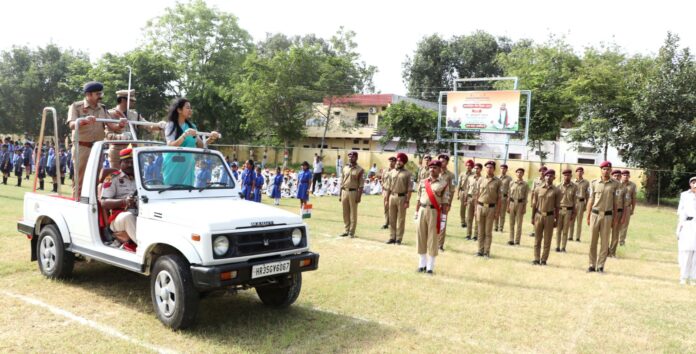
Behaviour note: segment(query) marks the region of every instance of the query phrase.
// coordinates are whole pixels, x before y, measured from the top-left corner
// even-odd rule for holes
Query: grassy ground
[[[305,273],[303,291],[297,303],[286,311],[265,309],[252,291],[216,294],[202,300],[196,327],[183,333],[166,330],[154,317],[146,277],[97,263],[78,263],[71,281],[48,281],[39,274],[36,263],[29,261],[28,240],[16,232],[16,220],[21,217],[24,188],[0,185],[0,352],[147,352],[141,343],[178,352],[519,352],[696,352],[695,321],[696,287],[679,287],[674,234],[675,220],[674,209],[639,207],[632,220],[627,246],[619,248],[618,259],[608,259],[605,274],[586,273],[589,235],[585,231],[582,243],[569,243],[567,254],[552,253],[547,267],[532,266],[532,238],[525,235],[532,229],[527,216],[521,247],[506,246],[507,234],[495,233],[491,259],[475,258],[476,244],[463,238],[466,231],[458,226],[458,208],[451,213],[447,251],[437,258],[435,277],[417,274],[414,221],[408,219],[404,246],[385,245],[388,233],[380,229],[382,215],[379,197],[365,197],[359,211],[358,239],[346,239],[335,236],[343,230],[337,198],[313,198],[314,212],[309,222],[312,249],[321,254],[319,271]],[[109,335],[18,299],[14,295],[27,296],[122,332],[137,343]],[[299,212],[297,200],[283,200],[281,208]]]

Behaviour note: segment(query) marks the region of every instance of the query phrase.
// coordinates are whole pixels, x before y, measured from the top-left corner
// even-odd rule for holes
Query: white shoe
[[[687,283],[688,282],[684,279],[681,279],[680,281],[680,285],[686,285]]]
[[[120,241],[116,239],[117,240],[115,240],[109,245],[112,247],[116,248],[120,248],[122,245]]]

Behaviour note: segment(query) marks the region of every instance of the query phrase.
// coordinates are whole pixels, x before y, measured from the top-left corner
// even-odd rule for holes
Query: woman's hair
[[[276,168],[276,172],[279,173],[281,172],[281,167],[279,166],[277,167]]]
[[[167,117],[167,121],[174,122],[170,131],[165,133],[168,135],[175,131],[176,131],[175,138],[179,138],[183,133],[183,129],[178,125],[179,114],[178,109],[183,109],[186,103],[191,102],[184,97],[178,98],[173,101],[169,108]]]
[[[309,163],[307,161],[303,161],[301,165],[304,166],[309,167]]]

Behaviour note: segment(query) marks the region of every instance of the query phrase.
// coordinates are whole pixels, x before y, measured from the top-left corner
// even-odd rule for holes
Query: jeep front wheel
[[[284,308],[293,304],[299,296],[302,285],[302,273],[296,273],[291,275],[290,275],[288,280],[290,283],[288,287],[286,284],[280,285],[269,285],[256,287],[256,292],[263,303],[267,306],[275,308]]]
[[[173,329],[182,329],[188,327],[194,322],[198,308],[199,296],[194,286],[188,263],[182,256],[172,254],[159,257],[155,262],[151,275],[151,295],[155,312],[159,320],[167,326]]]
[[[42,228],[39,237],[37,245],[38,264],[40,270],[43,275],[50,279],[63,279],[70,276],[74,267],[74,254],[66,250],[60,233],[55,225],[51,224]]]

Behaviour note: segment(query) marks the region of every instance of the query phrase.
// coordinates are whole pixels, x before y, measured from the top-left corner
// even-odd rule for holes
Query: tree
[[[384,145],[398,137],[397,148],[403,148],[407,146],[410,141],[415,142],[417,153],[421,154],[426,152],[436,145],[436,134],[434,128],[437,124],[437,112],[432,110],[427,109],[406,101],[402,101],[390,106],[384,114],[381,121],[386,130],[384,136],[380,139],[380,143]]]
[[[407,96],[430,101],[437,101],[440,91],[447,91],[451,89],[451,84],[454,73],[451,63],[450,47],[448,41],[444,39],[438,34],[434,34],[424,38],[417,44],[417,48],[412,57],[407,56],[403,66],[402,76],[407,88]]]
[[[509,53],[511,49],[511,43],[509,39],[505,37],[496,38],[492,35],[484,31],[478,30],[470,35],[456,36],[450,42],[450,47],[449,51],[452,69],[455,77],[460,78],[493,77],[500,76],[503,72],[496,59],[498,55],[502,53]],[[488,85],[488,83],[482,83],[478,84],[473,82],[467,84],[467,89],[475,89],[478,87]]]

